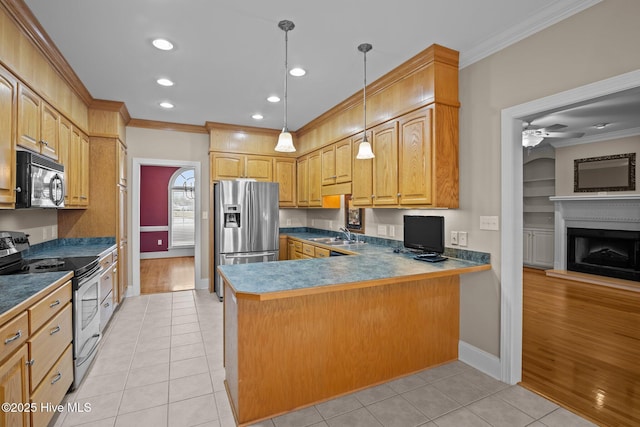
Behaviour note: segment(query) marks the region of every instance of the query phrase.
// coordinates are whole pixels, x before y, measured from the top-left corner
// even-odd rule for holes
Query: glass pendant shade
[[[295,152],[296,150],[293,144],[293,140],[291,134],[285,127],[279,136],[277,144],[274,151],[283,152]]]
[[[372,150],[371,144],[370,144],[366,138],[359,144],[358,154],[357,152],[356,159],[373,159],[375,156]]]
[[[544,137],[535,133],[535,131],[530,130],[526,130],[523,132],[522,141],[522,145],[525,147],[533,147],[539,144],[544,138]]]

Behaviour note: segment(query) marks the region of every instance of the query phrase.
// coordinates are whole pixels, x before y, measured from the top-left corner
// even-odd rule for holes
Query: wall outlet
[[[458,245],[458,231],[451,231],[451,245]]]
[[[208,211],[203,211],[202,214],[202,218],[203,220],[207,220],[208,218]]]
[[[388,236],[392,237],[395,236],[395,227],[393,225],[389,225],[388,228]]]
[[[499,229],[499,217],[497,216],[480,216],[480,229],[483,230],[489,230],[498,231]]]
[[[384,225],[378,225],[378,227],[377,234],[380,236],[386,236],[387,234],[387,227]]]
[[[289,226],[291,225],[291,219],[289,218],[287,219],[286,220],[286,225]]]
[[[43,227],[42,230],[42,236],[43,240],[46,240],[47,238],[47,231],[46,227]]]
[[[162,240],[160,239],[157,240],[157,245],[160,246],[162,245]]]
[[[468,239],[468,235],[466,231],[460,231],[459,234],[459,245],[465,247],[467,246]]]
[[[329,225],[328,227],[330,230],[333,229],[333,221],[329,220]]]

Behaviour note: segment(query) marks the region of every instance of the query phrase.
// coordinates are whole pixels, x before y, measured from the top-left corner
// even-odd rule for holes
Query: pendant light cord
[[[287,120],[288,111],[287,106],[287,100],[288,84],[287,86],[288,79],[288,75],[287,77],[288,71],[288,30],[285,30],[285,68],[284,91],[284,126],[283,131],[288,131]]]

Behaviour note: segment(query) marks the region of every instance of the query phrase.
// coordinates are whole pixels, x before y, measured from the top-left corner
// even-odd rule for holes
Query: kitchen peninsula
[[[316,403],[457,359],[459,334],[459,275],[491,269],[488,257],[472,261],[450,257],[446,262],[430,263],[413,260],[413,254],[395,252],[392,247],[373,244],[354,244],[341,247],[354,255],[292,261],[222,266],[218,268],[225,282],[224,315],[224,350],[227,392],[238,424],[243,425]],[[317,235],[312,233],[294,233],[289,236],[304,241]]]

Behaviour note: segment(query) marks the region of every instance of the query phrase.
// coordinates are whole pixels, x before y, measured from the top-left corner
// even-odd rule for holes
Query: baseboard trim
[[[194,256],[194,251],[193,247],[188,249],[169,249],[168,251],[146,252],[140,252],[140,259],[149,259],[166,258],[183,257]]]
[[[482,350],[463,341],[459,341],[459,354],[458,359],[467,364],[496,379],[501,380],[501,366],[500,359],[496,356]]]

